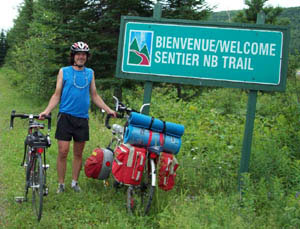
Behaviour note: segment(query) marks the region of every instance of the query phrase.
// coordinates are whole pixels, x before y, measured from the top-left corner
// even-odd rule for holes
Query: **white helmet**
[[[89,54],[89,46],[84,42],[80,41],[75,43],[71,46],[71,50],[72,54],[75,54],[77,52],[87,52],[85,53]]]

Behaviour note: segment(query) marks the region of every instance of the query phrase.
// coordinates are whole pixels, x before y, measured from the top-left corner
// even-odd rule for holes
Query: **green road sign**
[[[276,27],[242,24],[232,26],[232,24],[200,24],[193,21],[163,20],[157,21],[136,17],[122,17],[117,70],[117,77],[162,82],[169,82],[201,85],[234,87],[263,90],[284,90],[287,66],[287,45],[284,41],[288,38],[287,27]]]

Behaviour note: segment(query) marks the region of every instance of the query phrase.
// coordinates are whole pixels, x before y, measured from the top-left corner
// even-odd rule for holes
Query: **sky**
[[[22,0],[0,0],[1,4],[0,11],[0,30],[2,29],[7,30],[13,27],[13,20],[17,18],[18,12],[18,6],[24,1]],[[207,3],[211,6],[215,6],[217,7],[213,10],[215,11],[236,10],[242,9],[247,7],[244,4],[244,0],[206,0]],[[300,6],[300,0],[269,0],[266,5],[270,5],[274,7],[280,6],[285,8],[288,7],[293,7]]]
[[[244,0],[206,0],[207,3],[212,6],[215,5],[218,7],[214,9],[215,12],[219,11],[234,10],[239,10],[247,7],[246,6],[244,3]],[[285,8],[289,7],[293,7],[300,6],[300,0],[268,0],[265,4],[265,6],[271,5],[271,6],[275,7],[279,6]]]

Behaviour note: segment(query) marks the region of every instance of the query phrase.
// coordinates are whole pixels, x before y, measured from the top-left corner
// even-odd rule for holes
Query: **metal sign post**
[[[238,177],[238,189],[241,193],[243,187],[242,176],[243,173],[248,172],[249,168],[251,151],[252,141],[255,117],[256,109],[257,95],[257,91],[255,90],[250,90],[249,94],[248,95],[248,100],[247,111],[245,128],[244,135],[240,165],[240,169]],[[264,24],[265,20],[265,14],[261,11],[257,16],[257,24]]]

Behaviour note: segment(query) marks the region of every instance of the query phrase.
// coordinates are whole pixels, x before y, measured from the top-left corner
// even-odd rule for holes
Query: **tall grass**
[[[20,165],[23,154],[23,143],[26,133],[26,121],[16,119],[14,130],[9,130],[9,116],[12,109],[22,112],[39,113],[46,106],[19,95],[15,89],[11,87],[6,77],[6,69],[1,69],[0,74],[0,138],[0,227],[48,228],[300,228],[300,200],[296,196],[300,190],[299,113],[296,102],[295,85],[289,82],[285,93],[259,93],[258,100],[249,173],[243,175],[244,188],[242,197],[237,190],[237,182],[245,120],[247,92],[235,89],[203,89],[201,96],[190,98],[189,101],[177,100],[176,91],[172,86],[156,87],[153,90],[150,113],[157,118],[185,125],[185,132],[182,138],[182,147],[177,157],[181,166],[177,169],[176,187],[168,193],[157,189],[153,206],[149,216],[128,215],[125,206],[126,193],[123,189],[116,191],[112,186],[112,177],[109,186],[105,186],[101,181],[88,179],[82,170],[80,182],[83,192],[75,193],[70,189],[72,152],[69,156],[66,181],[67,189],[63,195],[56,195],[57,182],[56,167],[57,146],[53,136],[55,131],[54,123],[52,134],[53,144],[47,153],[47,159],[50,166],[48,173],[50,193],[45,199],[42,221],[38,223],[33,213],[30,202],[19,204],[14,201],[15,196],[22,195],[24,184],[24,170]],[[110,139],[110,132],[103,126],[104,120],[102,114],[98,113],[90,116],[90,140],[85,147],[84,160],[89,156],[96,146],[106,147]],[[125,91],[123,102],[136,109],[140,108],[143,90],[139,87],[132,91]],[[105,93],[104,100],[110,101],[109,93]],[[57,109],[52,116],[56,117]]]

